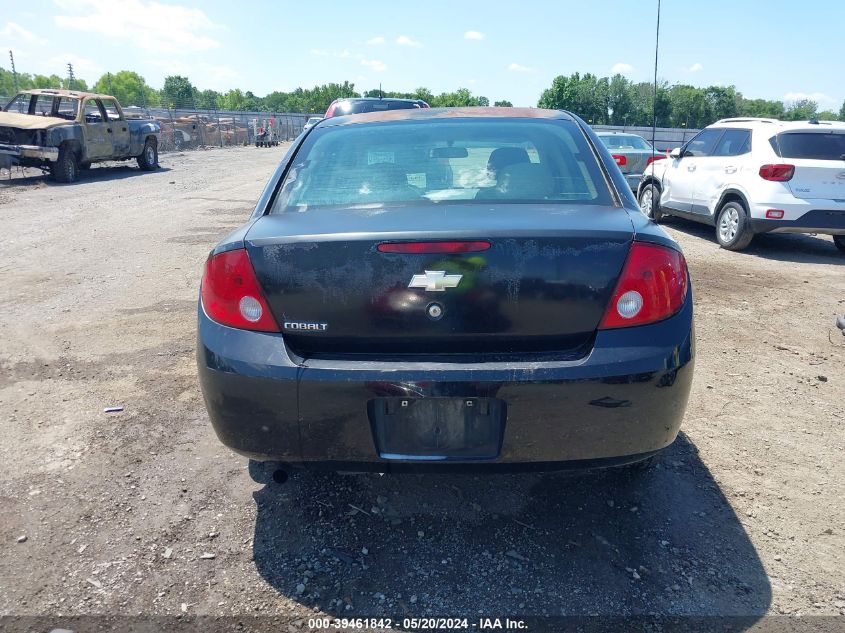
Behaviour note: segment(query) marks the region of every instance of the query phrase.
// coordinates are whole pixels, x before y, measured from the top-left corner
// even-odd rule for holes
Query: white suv
[[[845,254],[845,122],[792,122],[755,118],[733,118],[719,121],[701,131],[681,148],[671,150],[668,160],[654,161],[645,172],[637,193],[641,211],[657,222],[664,215],[678,216],[715,226],[718,243],[725,249],[740,250],[749,245],[755,233],[772,232],[819,233],[832,235],[836,246]]]

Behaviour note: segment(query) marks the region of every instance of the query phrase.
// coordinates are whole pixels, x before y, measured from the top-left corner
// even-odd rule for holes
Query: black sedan
[[[687,266],[677,243],[643,215],[609,152],[583,121],[570,113],[532,109],[469,108],[400,110],[327,119],[298,138],[273,175],[248,222],[217,245],[207,260],[198,312],[198,368],[206,405],[219,439],[233,450],[258,460],[318,468],[365,471],[596,467],[623,465],[647,459],[674,441],[683,417],[693,374],[693,309]]]

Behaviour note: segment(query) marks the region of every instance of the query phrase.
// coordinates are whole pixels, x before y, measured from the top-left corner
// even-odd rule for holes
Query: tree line
[[[831,110],[820,111],[817,103],[806,98],[786,104],[782,101],[762,99],[747,99],[733,86],[711,86],[703,88],[684,84],[671,85],[664,81],[658,83],[656,94],[654,84],[649,82],[632,82],[620,74],[609,77],[598,77],[589,73],[582,75],[576,72],[568,76],[561,75],[554,79],[550,88],[543,91],[538,103],[538,107],[569,110],[577,113],[590,123],[611,125],[652,126],[655,110],[657,126],[702,128],[719,119],[741,116],[774,118],[784,120],[808,120],[814,118],[825,120],[845,119],[845,101],[838,113]]]
[[[788,120],[808,120],[812,118],[823,120],[845,119],[845,102],[838,113],[831,110],[820,110],[816,102],[805,99],[786,104],[782,101],[746,98],[733,86],[710,86],[705,88],[682,84],[658,83],[656,96],[652,82],[631,82],[621,74],[605,77],[576,73],[556,77],[539,98],[538,107],[571,110],[592,124],[651,126],[655,110],[658,127],[702,128],[718,119],[739,116],[767,117]],[[161,90],[149,86],[141,75],[132,71],[103,74],[89,89],[113,95],[125,106],[181,108],[213,110],[321,113],[338,97],[377,96],[422,99],[433,107],[490,106],[490,100],[465,88],[435,94],[423,86],[412,92],[381,91],[380,87],[358,93],[353,82],[330,83],[310,88],[298,88],[290,92],[276,91],[260,97],[251,92],[234,89],[224,92],[197,89],[187,77],[175,75],[166,77]],[[67,78],[17,73],[18,88],[67,88],[89,90],[88,84],[83,79],[74,79],[72,86]],[[0,66],[0,95],[10,96],[15,92],[14,79],[11,72]],[[494,106],[512,106],[509,100],[494,101]]]

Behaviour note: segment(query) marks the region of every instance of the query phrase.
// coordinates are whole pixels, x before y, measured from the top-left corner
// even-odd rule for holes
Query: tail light
[[[663,246],[634,242],[628,256],[613,296],[600,325],[598,329],[609,329],[642,325],[666,319],[676,313],[682,306],[688,290],[688,277],[686,265],[683,255],[679,252]]]
[[[769,181],[783,182],[791,180],[794,174],[795,166],[787,164],[767,164],[761,166],[759,170],[760,177]]]
[[[325,113],[323,118],[329,118],[333,117],[336,109],[336,104],[332,102]]]
[[[626,156],[622,155],[612,155],[613,158],[617,165],[621,167],[626,165],[627,164],[627,160]]]
[[[213,321],[234,328],[270,332],[280,331],[271,313],[246,251],[241,248],[209,257],[201,286],[201,300],[206,313]]]
[[[659,160],[665,159],[668,157],[664,154],[656,154],[654,155],[649,157],[646,164],[646,167]]]

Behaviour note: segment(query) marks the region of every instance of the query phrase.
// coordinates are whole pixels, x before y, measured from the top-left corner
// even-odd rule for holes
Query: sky
[[[533,106],[556,75],[590,72],[603,77],[619,72],[633,81],[653,81],[656,0],[595,0],[589,3],[564,0],[498,0],[494,3],[471,0],[374,0],[301,2],[246,0],[29,0],[0,0],[0,67],[11,69],[7,51],[12,49],[19,72],[66,75],[66,63],[74,63],[75,74],[92,84],[105,71],[135,70],[158,88],[167,74],[186,74],[198,88],[250,90],[257,95],[349,79],[359,91],[381,86],[386,90],[411,91],[422,85],[437,93],[464,87],[491,100],[507,99],[517,105]],[[815,0],[810,11],[796,6],[794,0],[662,0],[659,76],[672,84],[733,85],[747,97],[791,101],[810,97],[823,109],[839,110],[845,98],[845,72],[841,58],[842,26],[845,22],[845,0]]]

